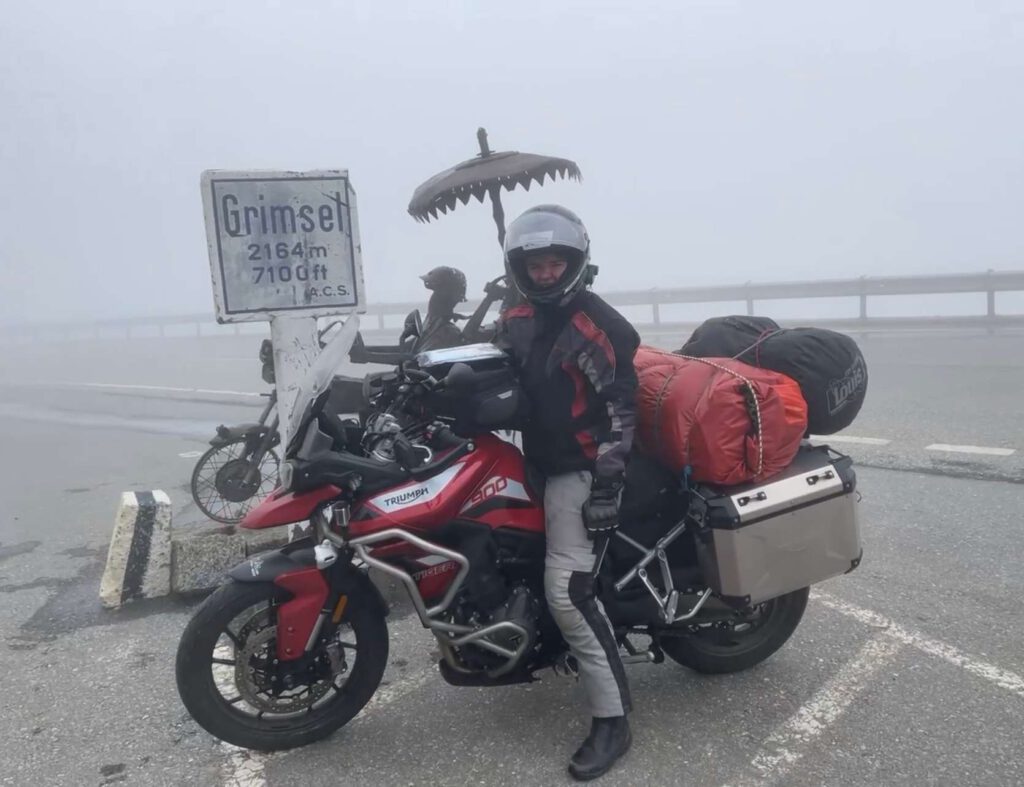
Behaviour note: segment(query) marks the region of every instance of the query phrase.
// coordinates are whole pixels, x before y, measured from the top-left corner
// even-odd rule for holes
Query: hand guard
[[[619,504],[621,488],[621,482],[610,483],[595,481],[589,498],[584,505],[582,511],[584,523],[588,537],[592,540],[599,535],[611,535],[619,525]]]

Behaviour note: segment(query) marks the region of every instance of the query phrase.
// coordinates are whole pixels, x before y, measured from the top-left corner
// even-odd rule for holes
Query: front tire
[[[265,689],[268,681],[277,680],[273,665],[276,625],[275,605],[287,599],[287,593],[269,583],[242,583],[231,581],[208,597],[185,628],[176,657],[176,678],[180,698],[191,715],[208,733],[235,746],[264,751],[290,749],[323,739],[352,719],[367,704],[379,685],[387,662],[389,644],[386,622],[377,605],[364,592],[350,592],[340,624],[327,623],[318,648],[324,651],[317,676],[296,687],[299,694],[280,693]],[[349,670],[348,659],[354,654],[355,661]],[[345,677],[344,684],[336,685],[339,677]],[[303,701],[302,690],[309,693]]]
[[[278,484],[280,459],[272,448],[260,458],[256,483],[246,484],[245,480],[254,464],[248,438],[241,438],[233,441],[212,446],[198,460],[191,475],[190,490],[194,501],[201,512],[212,520],[226,524],[238,524],[250,510],[264,500]]]
[[[665,635],[661,641],[661,647],[668,656],[679,664],[704,674],[724,674],[746,670],[769,658],[790,638],[803,616],[809,596],[809,588],[804,588],[757,605],[755,616],[749,620],[743,619],[736,623],[717,624],[692,630],[684,636]]]

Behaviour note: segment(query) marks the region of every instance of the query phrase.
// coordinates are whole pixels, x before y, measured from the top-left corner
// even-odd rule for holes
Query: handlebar
[[[410,477],[417,481],[424,480],[440,472],[446,470],[475,449],[472,439],[455,438],[457,442],[456,446],[441,458],[410,471]]]
[[[395,485],[407,480],[422,481],[446,470],[475,449],[472,439],[459,438],[446,429],[439,434],[447,449],[443,456],[419,467],[409,469],[396,462],[383,463],[345,452],[323,452],[304,462],[297,462],[290,491],[302,492],[328,484],[343,488],[347,486],[354,476],[359,476],[373,487]]]

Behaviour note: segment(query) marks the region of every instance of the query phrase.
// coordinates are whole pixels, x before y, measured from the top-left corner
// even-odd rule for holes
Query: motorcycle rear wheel
[[[801,621],[809,597],[809,588],[804,588],[757,605],[755,616],[695,629],[682,636],[664,636],[660,643],[665,654],[681,665],[705,674],[724,674],[746,670],[767,659],[785,644]]]
[[[348,597],[342,622],[336,627],[329,623],[318,647],[321,663],[316,678],[302,679],[291,690],[276,692],[268,685],[276,676],[275,656],[276,606],[289,595],[270,583],[242,583],[230,581],[208,597],[185,628],[176,655],[176,680],[180,698],[193,718],[212,735],[231,744],[260,751],[274,751],[303,746],[326,737],[352,719],[367,704],[380,684],[388,658],[389,644],[386,621],[376,605],[356,592]]]

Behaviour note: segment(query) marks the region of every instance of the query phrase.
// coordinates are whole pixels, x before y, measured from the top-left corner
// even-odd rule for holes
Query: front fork
[[[258,486],[261,480],[261,466],[263,458],[280,439],[279,432],[279,416],[275,415],[267,429],[263,430],[259,441],[251,452],[247,451],[252,458],[249,464],[245,479],[245,484]]]
[[[267,430],[263,430],[259,441],[250,453],[252,459],[245,478],[245,483],[250,485],[254,484],[258,485],[260,481],[260,467],[262,459],[271,448],[280,440],[279,431],[279,413],[276,413]],[[276,388],[269,395],[267,403],[261,414],[258,422],[261,426],[265,424],[272,410],[277,406],[277,393]]]
[[[381,616],[387,616],[387,605],[363,568],[352,565],[352,553],[341,538],[331,533],[322,513],[318,512],[313,517],[315,540],[302,539],[277,550],[256,555],[232,569],[228,574],[237,582],[269,582],[287,591],[290,597],[276,607],[277,619],[276,658],[282,662],[290,662],[300,659],[314,651],[327,623],[336,625],[344,619],[350,598],[355,598],[359,604],[371,604]]]

